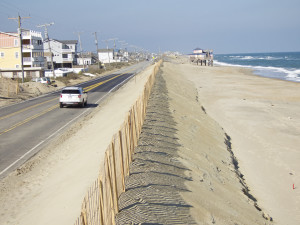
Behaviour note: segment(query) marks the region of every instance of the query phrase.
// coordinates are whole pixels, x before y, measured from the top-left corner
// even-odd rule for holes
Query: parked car
[[[81,107],[87,106],[88,96],[86,91],[85,93],[82,87],[67,87],[63,89],[62,89],[60,97],[60,108],[62,108],[64,106],[73,105],[77,105]]]
[[[33,78],[32,81],[41,83],[50,85],[51,83],[51,82],[50,78],[46,77],[36,77],[38,78]]]

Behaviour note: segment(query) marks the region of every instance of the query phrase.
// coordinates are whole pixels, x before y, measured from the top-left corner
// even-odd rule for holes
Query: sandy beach
[[[252,195],[257,199],[257,203],[265,212],[271,216],[276,224],[300,224],[300,191],[299,187],[300,179],[299,173],[300,169],[300,98],[300,83],[265,78],[253,75],[249,70],[233,67],[200,67],[192,64],[173,64],[169,68],[172,75],[191,81],[198,94],[197,98],[209,116],[218,123],[231,138],[232,150],[238,161],[240,170],[243,175]],[[178,84],[178,89],[182,84]]]
[[[140,222],[146,219],[158,222],[171,220],[179,224],[283,224],[295,225],[300,223],[300,187],[299,167],[300,153],[300,83],[296,83],[259,77],[254,75],[248,70],[235,67],[203,67],[191,64],[184,58],[171,58],[164,62],[157,79],[160,85],[156,89],[154,100],[150,105],[145,125],[138,148],[131,166],[143,179],[139,180],[132,176],[126,179],[127,185],[137,184],[140,180],[145,186],[137,199],[147,211],[149,205],[156,206],[171,207],[151,218],[144,217],[124,205],[119,216],[119,222],[131,220]],[[21,168],[0,182],[0,224],[63,224],[72,224],[79,215],[83,198],[88,188],[97,177],[104,158],[104,153],[112,138],[123,122],[131,106],[141,93],[154,66],[151,66],[114,93],[98,108],[90,115],[82,119],[44,150],[29,161]],[[143,151],[149,151],[148,157],[159,151],[157,158],[143,158]],[[154,164],[138,163],[145,159]],[[147,167],[147,171],[142,171],[140,166]],[[155,196],[146,197],[150,193],[156,193]],[[168,204],[160,204],[164,199]],[[131,193],[125,192],[129,199]],[[150,187],[155,183],[155,188]]]

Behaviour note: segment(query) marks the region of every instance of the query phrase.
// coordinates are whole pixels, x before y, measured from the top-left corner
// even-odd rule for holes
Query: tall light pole
[[[45,36],[46,40],[48,43],[49,52],[50,52],[51,65],[53,73],[53,77],[55,78],[56,77],[55,74],[54,69],[53,56],[50,44],[50,41],[48,33],[48,29],[47,27],[55,24],[53,23],[55,22],[52,22],[48,24],[39,25],[36,27],[45,27]]]
[[[114,41],[118,39],[119,38],[112,38],[104,40],[101,41],[106,42],[107,48],[108,57],[109,63],[109,67],[110,65],[110,58],[109,53],[108,42],[110,41]],[[115,46],[115,41],[114,43],[114,48]],[[114,52],[113,53],[114,55]]]
[[[81,40],[80,35],[81,32],[78,32],[78,37],[80,46],[81,56],[82,61],[83,65],[83,70],[85,70],[85,66],[83,58],[83,53]]]
[[[100,69],[100,62],[98,52],[99,47],[98,49],[98,43],[97,32],[94,32],[95,39],[96,51],[98,62],[98,66]]]

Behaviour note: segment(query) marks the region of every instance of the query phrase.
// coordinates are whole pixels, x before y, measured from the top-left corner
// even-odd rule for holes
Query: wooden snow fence
[[[19,85],[18,80],[15,81],[8,78],[1,77],[0,80],[0,95],[3,96],[10,97],[16,95],[18,95],[19,91]]]
[[[115,225],[115,216],[118,212],[119,209],[118,204],[118,198],[125,190],[125,177],[129,175],[129,166],[132,160],[132,156],[137,145],[146,113],[147,104],[156,75],[162,62],[160,60],[155,66],[145,86],[143,94],[138,99],[132,107],[118,133],[113,136],[112,141],[106,150],[103,171],[101,170],[98,178],[89,189],[83,201],[80,215],[76,220],[75,225]]]

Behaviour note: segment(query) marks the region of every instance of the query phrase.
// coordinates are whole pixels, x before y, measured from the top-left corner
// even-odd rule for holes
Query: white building
[[[76,57],[77,49],[77,45],[78,41],[76,40],[60,40],[50,39],[50,47],[52,52],[53,58],[54,67],[57,68],[62,68],[66,67],[71,68],[78,63],[77,62],[75,55]],[[44,42],[44,47],[45,55],[47,58],[47,66],[50,70],[51,64],[50,51],[48,46],[48,42]]]
[[[116,52],[115,53],[115,60],[118,62],[128,62],[129,58],[129,54],[127,50],[121,50],[123,49],[119,50]]]
[[[98,52],[98,60],[99,58],[100,62],[105,63],[111,63],[115,62],[114,55],[114,50],[112,49],[99,49]]]
[[[93,64],[97,62],[97,60],[95,56],[92,52],[88,52],[86,53],[82,53],[78,54],[77,59],[77,65],[89,65]]]
[[[41,32],[38,32],[30,30],[24,30],[23,28],[22,33],[22,38],[23,64],[24,68],[27,67],[44,67],[44,57],[43,44],[43,40]]]

